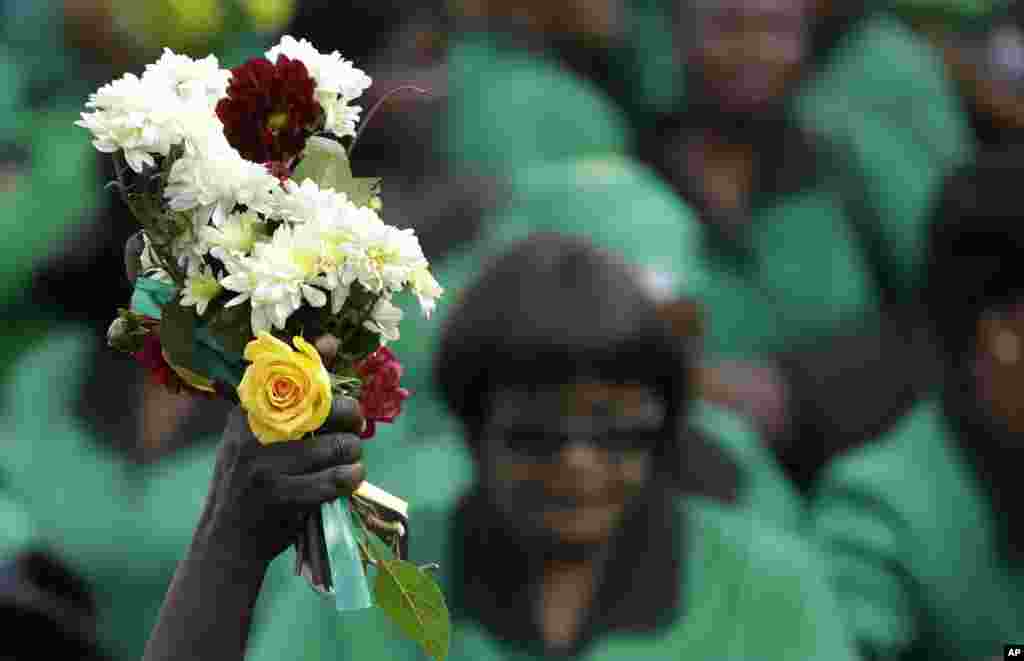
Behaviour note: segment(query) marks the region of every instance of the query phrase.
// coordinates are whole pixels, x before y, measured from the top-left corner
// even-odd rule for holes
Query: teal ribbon
[[[193,364],[185,367],[209,379],[225,383],[237,389],[246,368],[246,362],[241,354],[226,351],[200,320],[197,319],[194,335]],[[177,291],[173,286],[151,278],[140,277],[136,280],[131,301],[131,311],[157,319],[161,318],[162,306],[172,301]]]

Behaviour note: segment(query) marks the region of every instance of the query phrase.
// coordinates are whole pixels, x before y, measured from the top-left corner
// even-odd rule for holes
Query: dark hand
[[[245,411],[238,407],[231,412],[219,450],[210,492],[197,531],[196,541],[213,550],[238,558],[245,558],[256,564],[267,564],[292,544],[303,528],[303,518],[322,504],[351,494],[365,480],[365,470],[361,462],[361,440],[356,433],[363,425],[357,401],[336,396],[331,413],[319,434],[300,440],[262,446],[249,429]]]

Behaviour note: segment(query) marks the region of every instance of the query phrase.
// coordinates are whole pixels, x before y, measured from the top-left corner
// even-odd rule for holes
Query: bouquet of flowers
[[[143,249],[128,271],[138,273],[130,308],[120,310],[107,336],[111,346],[135,355],[166,386],[208,396],[228,396],[245,408],[251,429],[262,444],[297,441],[322,427],[337,396],[358,399],[366,425],[360,435],[372,437],[376,423],[394,421],[408,392],[400,387],[401,365],[385,344],[398,338],[402,312],[393,298],[410,291],[428,318],[442,292],[413,232],[385,224],[380,215],[379,180],[352,175],[348,156],[357,140],[361,108],[353,103],[372,81],[338,53],[323,54],[307,41],[286,36],[262,58],[253,59],[232,70],[222,69],[213,55],[199,61],[168,50],[140,76],[129,73],[92,93],[78,124],[92,132],[96,149],[113,155],[119,179],[110,185],[118,190],[140,224]],[[297,569],[318,591],[333,595],[339,610],[371,605],[367,576],[373,572],[376,602],[435,659],[447,654],[448,614],[441,592],[426,570],[402,560],[408,524],[405,502],[366,483],[343,507],[336,502],[310,518],[306,533],[296,542]],[[324,335],[336,342],[336,359],[325,362],[311,342]]]

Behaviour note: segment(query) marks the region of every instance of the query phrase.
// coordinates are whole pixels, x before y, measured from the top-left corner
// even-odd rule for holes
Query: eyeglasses
[[[580,443],[617,455],[654,450],[665,438],[666,411],[662,402],[651,393],[640,391],[643,396],[631,396],[627,399],[589,398],[582,407],[578,398],[567,407],[566,389],[557,390],[505,391],[498,394],[492,414],[484,432],[485,439],[500,443],[506,450],[526,458],[551,461],[569,444]]]
[[[527,458],[538,460],[552,460],[560,454],[564,448],[575,443],[586,445],[619,456],[637,452],[652,452],[664,438],[663,430],[622,430],[612,433],[577,434],[569,433],[553,433],[551,429],[538,426],[518,426],[510,429],[491,429],[487,438],[500,442],[503,447],[514,454]]]

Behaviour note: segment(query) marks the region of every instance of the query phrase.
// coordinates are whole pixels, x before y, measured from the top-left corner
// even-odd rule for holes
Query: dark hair
[[[586,239],[546,233],[535,234],[508,249],[492,261],[453,309],[443,332],[434,372],[442,395],[451,411],[464,423],[471,444],[478,441],[492,394],[500,386],[540,384],[553,385],[588,377],[615,382],[651,385],[664,397],[668,416],[666,437],[676,438],[686,405],[691,398],[690,359],[687,348],[658,313],[658,307],[640,283],[635,269],[620,259],[598,249]]]
[[[960,362],[972,348],[978,321],[985,311],[1024,294],[1024,219],[1020,191],[1024,176],[1024,147],[1014,146],[981,154],[975,162],[960,169],[947,180],[934,212],[929,238],[927,276],[924,297],[936,335],[948,360]]]

